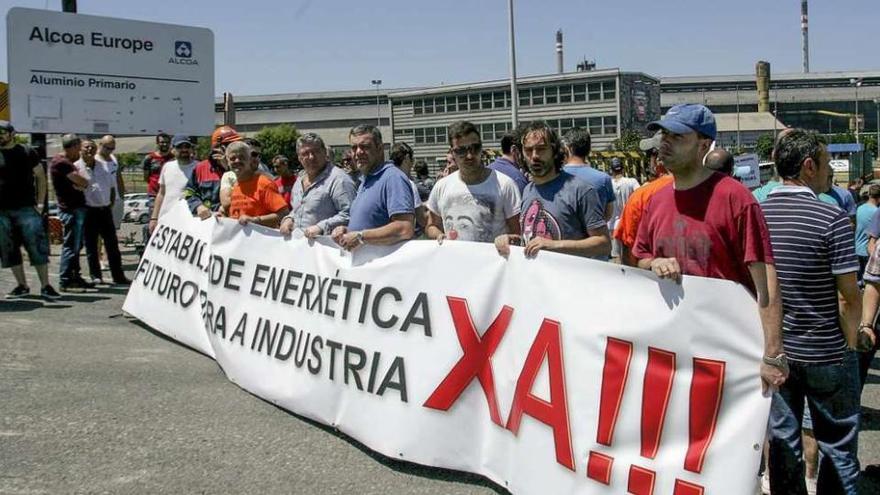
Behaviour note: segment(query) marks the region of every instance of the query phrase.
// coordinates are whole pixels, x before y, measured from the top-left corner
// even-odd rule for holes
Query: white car
[[[134,200],[126,200],[124,204],[124,210],[123,221],[143,224],[148,222],[151,214],[151,209],[149,206],[149,201],[146,199],[138,199]]]
[[[130,194],[125,194],[123,199],[127,203],[128,201],[137,200],[145,200],[149,199],[149,195],[145,193],[128,193]]]

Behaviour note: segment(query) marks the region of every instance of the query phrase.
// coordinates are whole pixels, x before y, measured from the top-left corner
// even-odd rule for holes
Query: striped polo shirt
[[[846,351],[846,344],[839,321],[837,288],[835,276],[858,271],[859,265],[854,248],[854,236],[847,214],[840,208],[820,201],[814,192],[807,187],[784,185],[772,191],[765,202],[761,203],[767,222],[776,264],[783,306],[783,345],[788,358],[793,361],[819,364],[836,362],[842,359]]]

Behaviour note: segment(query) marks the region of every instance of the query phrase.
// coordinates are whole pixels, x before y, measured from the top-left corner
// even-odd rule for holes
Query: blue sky
[[[507,0],[375,0],[371,3],[348,0],[250,0],[242,2],[215,0],[78,0],[80,13],[207,27],[215,32],[216,92],[231,91],[236,94],[254,94],[371,88],[371,79],[381,79],[385,88],[419,86],[507,78],[508,70]],[[665,0],[515,0],[518,76],[555,73],[555,31],[562,28],[565,39],[565,67],[568,72],[582,56],[596,60],[599,68],[618,67],[660,76],[753,73],[756,60],[770,60],[773,73],[801,71],[800,0],[743,0],[729,1]],[[810,4],[810,67],[812,71],[871,70],[879,68],[877,24],[880,18],[877,0],[812,0]],[[60,0],[0,0],[3,12],[14,6],[60,10]],[[0,37],[0,80],[6,80],[6,35]]]

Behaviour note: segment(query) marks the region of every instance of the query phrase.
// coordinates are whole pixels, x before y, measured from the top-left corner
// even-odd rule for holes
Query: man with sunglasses
[[[520,193],[516,183],[509,177],[485,166],[482,161],[482,144],[479,132],[474,124],[462,120],[449,125],[448,139],[458,170],[439,180],[431,192],[427,204],[429,218],[425,232],[428,237],[442,243],[445,239],[481,242],[493,242],[497,236],[505,234],[519,234]]]
[[[194,158],[194,144],[188,136],[176,135],[171,142],[177,160],[166,163],[161,173],[159,181],[159,189],[149,223],[149,229],[151,234],[156,227],[158,218],[173,207],[183,197],[188,182],[192,176],[193,171],[197,163]]]
[[[382,137],[379,129],[372,125],[362,124],[351,129],[349,136],[353,160],[362,177],[357,195],[350,207],[350,218],[348,226],[337,226],[332,232],[332,237],[342,248],[351,251],[364,244],[389,245],[411,239],[414,232],[414,205],[412,189],[408,177],[390,161],[386,161]]]

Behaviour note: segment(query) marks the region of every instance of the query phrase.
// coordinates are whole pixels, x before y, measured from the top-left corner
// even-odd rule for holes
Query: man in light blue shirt
[[[612,217],[614,205],[616,199],[610,175],[594,168],[586,161],[591,149],[591,138],[589,132],[583,128],[575,128],[568,132],[563,139],[563,143],[566,156],[566,163],[563,170],[588,183],[595,189],[603,206],[604,217],[606,222]]]
[[[351,251],[363,244],[388,245],[411,239],[414,233],[414,201],[412,189],[409,179],[394,163],[386,160],[380,130],[374,126],[365,124],[354,127],[348,134],[354,163],[362,175],[362,179],[357,195],[350,208],[350,220],[348,226],[337,226],[332,233],[333,239],[343,248]]]
[[[868,187],[868,200],[863,204],[857,208],[856,219],[855,242],[856,253],[859,259],[860,265],[860,269],[858,273],[860,283],[869,257],[868,246],[869,237],[868,229],[876,212],[878,211],[878,203],[880,203],[880,185],[873,184]]]

